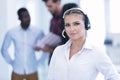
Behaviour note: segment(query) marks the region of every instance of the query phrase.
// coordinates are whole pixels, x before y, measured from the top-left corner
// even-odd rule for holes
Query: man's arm
[[[12,40],[12,39],[9,32],[5,35],[5,37],[2,45],[1,52],[2,54],[7,63],[12,64],[13,61],[9,54],[8,49],[11,44]]]

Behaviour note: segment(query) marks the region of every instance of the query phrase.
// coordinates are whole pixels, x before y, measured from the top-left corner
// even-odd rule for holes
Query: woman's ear
[[[64,34],[65,33],[65,29],[63,29],[62,34],[63,37],[66,38]]]

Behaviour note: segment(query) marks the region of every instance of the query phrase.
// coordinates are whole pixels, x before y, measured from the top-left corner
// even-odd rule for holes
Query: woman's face
[[[86,33],[85,26],[83,18],[83,16],[78,14],[69,14],[71,15],[66,15],[64,19],[65,25],[65,29],[68,36],[73,40],[81,39],[86,37]]]

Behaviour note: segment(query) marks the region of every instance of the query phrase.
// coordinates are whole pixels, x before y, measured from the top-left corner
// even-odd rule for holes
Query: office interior
[[[61,0],[61,8],[65,3],[69,3],[72,2],[77,4],[86,12],[89,17],[91,24],[91,30],[88,31],[88,36],[91,37],[91,41],[93,41],[96,45],[101,46],[99,45],[103,46],[101,48],[105,49],[107,53],[110,57],[119,73],[120,73],[120,35],[120,31],[119,26],[120,26],[119,22],[120,16],[120,12],[118,8],[120,7],[119,2],[119,0]],[[19,22],[16,11],[21,7],[25,7],[29,10],[31,17],[31,24],[36,26],[37,27],[42,29],[45,33],[46,35],[49,31],[49,23],[52,16],[51,15],[48,11],[43,1],[41,0],[1,0],[0,5],[0,49],[6,32],[10,29],[14,27],[19,24]],[[0,55],[0,80],[10,80],[11,74],[11,70],[12,72],[10,65],[7,64],[3,58],[1,54]],[[39,76],[42,76],[40,80],[45,80],[47,75],[47,70],[49,68],[44,65],[44,66],[40,66],[39,71]],[[104,80],[102,75],[101,73],[99,77],[98,75],[98,80]],[[11,47],[10,49],[11,53],[13,51],[13,47]],[[43,68],[47,68],[43,71],[42,70]],[[39,54],[38,56],[40,56]],[[11,55],[12,57],[12,54]]]

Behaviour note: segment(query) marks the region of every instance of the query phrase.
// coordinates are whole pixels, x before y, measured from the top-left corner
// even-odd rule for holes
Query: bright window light
[[[95,42],[95,44],[100,45],[98,44],[103,44],[104,43],[105,33],[105,25],[104,10],[104,0],[81,0],[80,2],[80,6],[87,14],[90,20],[91,26],[91,28],[88,32],[88,37],[93,41],[91,42]]]
[[[37,21],[36,17],[35,13],[36,15],[36,10],[35,1],[33,0],[34,1],[29,1],[26,7],[27,7],[28,10],[30,14],[31,18],[31,23],[32,25],[36,25],[36,21],[37,23],[36,19]]]
[[[120,24],[120,19],[119,21],[120,17],[120,9],[119,11],[120,4],[119,6],[120,1],[118,0],[110,0],[110,26],[111,24],[110,28],[110,32],[113,33],[120,33],[120,28],[119,30]]]

